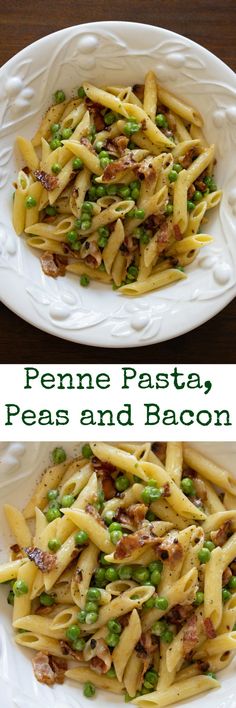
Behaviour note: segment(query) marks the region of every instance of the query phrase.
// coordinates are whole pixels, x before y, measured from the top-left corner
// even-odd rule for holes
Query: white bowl
[[[42,708],[43,704],[49,708],[87,708],[89,704],[87,699],[83,695],[82,686],[68,680],[61,686],[55,685],[53,689],[39,683],[34,678],[31,659],[35,653],[15,644],[11,624],[12,609],[6,602],[8,590],[3,585],[0,589],[0,697],[4,696],[3,703],[1,697],[0,702],[1,708]],[[49,464],[50,452],[57,443],[39,442],[30,443],[0,443],[0,532],[1,540],[0,563],[7,561],[9,545],[14,541],[9,533],[4,516],[3,507],[4,503],[11,503],[21,509],[29,497],[43,469]],[[209,692],[179,704],[180,708],[191,705],[192,708],[204,708],[207,702],[208,708],[235,708],[235,661],[226,669],[219,673],[220,688]],[[236,443],[217,443],[195,443],[191,446],[200,450],[210,458],[235,475],[236,459]],[[105,705],[110,708],[116,708],[117,704],[124,706],[123,698],[107,692],[97,689],[96,696],[93,702],[95,708],[101,708]],[[68,454],[74,455],[79,452],[80,444],[72,442],[62,444]]]
[[[0,124],[2,139],[0,158],[0,258],[1,277],[0,295],[3,302],[16,313],[39,328],[58,336],[81,343],[104,347],[139,346],[170,339],[196,327],[212,317],[230,302],[236,292],[236,228],[235,144],[236,140],[236,78],[232,71],[217,58],[205,49],[186,38],[161,28],[134,23],[114,22],[101,22],[67,28],[44,38],[26,48],[10,60],[0,71]],[[169,89],[198,108],[204,117],[206,139],[216,144],[216,179],[225,192],[220,207],[211,211],[207,229],[215,238],[213,245],[204,249],[188,269],[188,279],[132,300],[101,284],[93,283],[86,290],[80,286],[79,279],[72,275],[54,280],[43,275],[39,261],[21,238],[17,238],[11,225],[12,183],[22,162],[13,147],[16,135],[32,136],[56,89],[63,88],[68,96],[85,79],[98,84],[129,84],[142,82],[146,73],[151,67],[156,73],[159,81]]]

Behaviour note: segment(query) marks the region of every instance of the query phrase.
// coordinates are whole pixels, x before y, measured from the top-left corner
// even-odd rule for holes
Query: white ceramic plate
[[[31,661],[33,652],[15,645],[11,625],[11,608],[6,604],[7,588],[1,587],[0,595],[0,696],[4,696],[3,703],[1,697],[0,702],[1,708],[41,708],[45,705],[49,708],[88,708],[88,700],[83,697],[82,687],[68,680],[63,685],[52,688],[39,684],[34,678]],[[0,443],[0,534],[1,540],[0,563],[6,560],[8,548],[12,540],[7,529],[2,507],[4,503],[11,503],[21,508],[29,497],[42,470],[49,464],[50,452],[57,443],[45,443],[33,442],[31,443]],[[180,707],[189,705],[193,708],[204,708],[207,700],[207,708],[235,708],[235,661],[228,668],[219,673],[219,679],[222,684],[220,688],[196,698],[180,703]],[[194,443],[193,447],[201,450],[212,459],[235,474],[236,458],[236,443]],[[93,702],[95,708],[101,708],[105,705],[111,708],[116,708],[117,704],[124,706],[123,699],[105,691],[97,690],[96,697]],[[75,454],[79,449],[79,443],[62,443],[68,454]]]
[[[184,37],[160,28],[135,23],[101,22],[67,28],[44,38],[26,48],[10,60],[0,71],[0,125],[2,137],[0,155],[0,262],[1,274],[0,297],[7,306],[23,318],[41,329],[63,338],[86,344],[105,347],[140,346],[169,339],[197,327],[221,310],[236,294],[236,182],[235,153],[236,131],[236,78],[232,71],[208,51]],[[154,69],[161,83],[197,107],[204,116],[206,138],[217,145],[217,161],[216,176],[218,183],[224,189],[224,196],[219,209],[212,210],[207,229],[215,238],[214,244],[201,252],[188,271],[188,279],[156,292],[131,300],[101,284],[91,283],[89,288],[82,288],[74,275],[53,280],[42,273],[39,261],[22,240],[16,237],[11,225],[12,183],[22,162],[13,148],[16,135],[32,136],[56,89],[63,88],[68,96],[85,78],[97,84],[112,83],[126,84],[141,82],[149,68]]]

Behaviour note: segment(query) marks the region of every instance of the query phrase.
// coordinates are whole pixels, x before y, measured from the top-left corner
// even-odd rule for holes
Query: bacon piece
[[[41,606],[41,605],[35,610],[35,614],[37,614],[41,616],[47,615],[51,613],[53,608],[53,606]]]
[[[222,577],[222,583],[223,587],[228,584],[229,581],[232,576],[232,572],[230,568],[228,566],[224,571]]]
[[[60,644],[62,652],[65,656],[70,656],[76,660],[77,661],[83,661],[83,651],[79,651],[73,650],[71,646],[65,641],[64,640],[60,640]]]
[[[182,234],[180,228],[178,224],[173,224],[173,228],[174,234],[175,239],[178,241],[182,240]]]
[[[183,636],[183,654],[185,658],[192,650],[193,650],[196,645],[198,640],[197,627],[197,620],[196,615],[194,615],[188,620]]]
[[[114,144],[118,151],[119,155],[123,156],[128,145],[129,139],[125,136],[122,135],[115,137],[111,142]]]
[[[162,539],[152,535],[151,524],[144,529],[141,529],[133,534],[125,535],[117,543],[114,555],[115,559],[121,559],[126,557],[130,555],[133,551],[146,545],[157,545],[161,543]]]
[[[142,633],[140,638],[140,642],[145,651],[148,656],[152,653],[157,649],[158,641],[158,637],[155,635],[151,633],[151,630],[147,630],[147,631]]]
[[[136,169],[135,167],[135,171],[140,179],[143,180],[145,179],[147,186],[151,186],[156,180],[157,176],[157,174],[153,166],[148,160],[144,159],[141,163],[138,163]]]
[[[106,501],[114,497],[116,493],[116,491],[113,478],[111,476],[112,473],[116,471],[115,467],[109,463],[100,461],[97,457],[92,457],[92,463],[93,467],[96,472],[97,476],[101,480],[102,487]]]
[[[164,484],[163,489],[163,497],[169,497],[171,493],[170,490],[170,486],[168,482]]]
[[[180,157],[179,161],[182,165],[184,169],[187,169],[192,163],[193,159],[197,154],[196,147],[193,147],[189,149],[183,157]]]
[[[198,191],[204,192],[206,189],[206,185],[204,181],[200,178],[195,181],[195,187],[196,187]]]
[[[37,567],[44,573],[50,571],[56,567],[56,555],[32,546],[33,547],[25,547],[24,550],[29,559],[34,562]]]
[[[188,189],[187,195],[189,200],[191,200],[196,191],[194,186],[192,183]]]
[[[63,263],[57,255],[47,251],[45,251],[40,258],[41,263],[43,272],[47,275],[55,278],[59,276],[64,276],[65,274],[66,263]]]
[[[67,664],[64,660],[47,654],[42,652],[38,652],[33,658],[32,661],[34,674],[37,680],[41,683],[51,686],[57,683],[62,684],[64,681],[64,675],[67,668]]]
[[[230,569],[232,570],[233,575],[236,575],[236,558],[235,558],[230,565]]]
[[[176,562],[182,559],[183,553],[183,549],[177,538],[173,539],[171,538],[167,538],[164,540],[162,540],[157,549],[157,553],[159,557],[163,560],[168,560],[171,566],[174,566]]]
[[[158,245],[161,244],[165,247],[167,240],[168,242],[169,237],[168,228],[168,224],[166,220],[159,229],[159,230],[157,233],[157,237]]]
[[[18,544],[17,543],[10,546],[10,550],[13,552],[16,557],[16,559],[20,559],[24,557],[24,554],[22,550]]]
[[[102,176],[102,181],[107,182],[114,181],[118,174],[131,168],[137,164],[135,161],[131,151],[130,153],[122,157],[118,160],[114,162],[110,162],[105,169]]]
[[[204,628],[206,635],[209,639],[214,639],[217,635],[217,634],[213,625],[211,618],[208,617],[203,620]]]
[[[95,518],[96,520],[101,526],[106,527],[106,526],[103,520],[98,511],[93,505],[89,504],[88,504],[85,509],[85,511]]]
[[[43,170],[35,170],[33,174],[38,182],[39,181],[47,191],[51,191],[57,187],[58,185],[58,178],[55,176],[46,172]]]
[[[151,446],[151,449],[154,454],[160,459],[160,461],[164,463],[165,462],[166,450],[166,443],[162,442],[153,442]]]
[[[191,468],[189,467],[185,467],[184,472],[183,470],[182,478],[189,477],[192,479],[195,479],[197,475],[197,472]]]
[[[197,477],[196,477],[194,481],[194,485],[196,492],[197,497],[204,503],[207,499],[207,492],[204,481]]]
[[[184,605],[176,604],[170,611],[166,616],[168,622],[177,626],[182,625],[192,614],[193,610],[191,605]]]
[[[88,138],[83,136],[83,137],[80,138],[80,143],[86,147],[87,147],[88,150],[94,154],[96,154],[96,152],[92,144]]]
[[[128,517],[132,520],[136,526],[139,526],[141,522],[142,523],[145,518],[148,508],[145,504],[141,503],[136,503],[138,504],[133,504],[125,510]]]
[[[107,672],[111,668],[112,659],[110,651],[104,639],[99,637],[97,640],[92,639],[90,642],[90,648],[86,652],[86,657],[89,662],[91,666],[98,674],[102,674]]]
[[[210,667],[210,663],[206,661],[202,660],[198,660],[196,663],[196,665],[198,669],[201,674],[203,673],[207,673],[209,671]]]
[[[210,536],[211,536],[211,540],[218,546],[223,546],[227,540],[231,533],[232,529],[232,524],[231,520],[227,520],[217,531],[211,531]]]
[[[93,267],[97,268],[101,265],[102,259],[102,254],[96,242],[94,241],[85,241],[82,246],[80,250],[80,258],[82,258],[88,265],[92,265]]]
[[[93,117],[93,121],[97,132],[104,129],[106,127],[102,113],[102,110],[104,110],[104,107],[100,104],[92,101],[87,97],[86,96],[85,101],[86,105],[89,111],[89,113],[91,113]]]

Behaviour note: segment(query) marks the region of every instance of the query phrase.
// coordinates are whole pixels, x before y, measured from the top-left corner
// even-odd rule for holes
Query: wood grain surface
[[[192,2],[185,0],[86,0],[82,2],[78,0],[13,0],[0,0],[0,23],[1,29],[0,66],[27,45],[52,32],[73,25],[90,21],[113,20],[133,21],[156,25],[179,33],[197,42],[214,53],[234,70],[236,69],[235,31],[236,23],[236,0],[199,0]],[[236,343],[236,299],[217,316],[207,323],[187,334],[164,343],[139,348],[125,349],[102,349],[75,344],[44,333],[25,322],[5,307],[0,304],[0,363],[118,363],[122,362],[149,363],[235,363]]]

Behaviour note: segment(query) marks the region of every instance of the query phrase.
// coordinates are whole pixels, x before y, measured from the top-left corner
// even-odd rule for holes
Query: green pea
[[[69,642],[73,642],[77,640],[80,635],[81,630],[80,629],[77,624],[73,624],[67,628],[66,631],[66,638],[67,638]]]
[[[101,593],[99,589],[94,587],[92,587],[88,589],[86,597],[89,600],[96,600],[98,603],[101,598]]]
[[[84,201],[82,205],[82,212],[83,212],[91,214],[93,213],[93,203],[88,201]]]
[[[192,479],[188,477],[186,477],[181,480],[181,488],[185,495],[192,496],[194,496],[196,492]]]
[[[118,575],[120,580],[127,580],[131,579],[133,570],[132,566],[126,565],[118,567]]]
[[[96,199],[97,193],[95,185],[93,185],[89,188],[88,193],[88,195],[89,199],[94,201]]]
[[[89,229],[91,225],[91,219],[90,221],[87,214],[85,219],[82,218],[81,223],[81,227],[80,227],[82,231],[85,231]]]
[[[107,581],[112,582],[117,580],[119,576],[118,577],[118,572],[115,567],[111,566],[110,568],[109,566],[105,572],[105,576]]]
[[[102,236],[100,236],[98,240],[98,245],[103,249],[107,245],[108,239],[106,237]]]
[[[195,597],[194,603],[192,603],[196,606],[200,606],[204,601],[204,593],[200,591],[197,591]]]
[[[75,499],[73,495],[71,494],[63,495],[63,496],[61,500],[61,507],[70,507],[74,503]]]
[[[169,604],[167,598],[160,596],[155,600],[155,606],[157,609],[165,611],[168,607]]]
[[[236,588],[236,576],[232,576],[229,581],[228,583],[228,587],[232,590],[235,590]]]
[[[131,141],[129,141],[128,146],[129,149],[132,150],[133,150],[137,148],[137,144],[136,146],[135,142]]]
[[[105,574],[105,569],[103,568],[97,568],[94,575],[95,581],[97,587],[105,587],[106,583]]]
[[[208,540],[210,541],[205,541],[203,545],[204,548],[209,548],[207,549],[211,552],[214,550],[215,546],[215,545],[212,541]]]
[[[51,170],[55,175],[59,174],[62,168],[59,163],[53,163],[52,168],[51,166]]]
[[[54,95],[55,103],[63,103],[61,102],[65,101],[65,94],[63,90],[57,90]]]
[[[198,559],[201,561],[199,562],[204,564],[208,562],[209,562],[211,556],[211,552],[206,548],[202,548],[198,553]]]
[[[165,214],[166,216],[170,216],[173,212],[173,204],[169,203],[168,205],[167,203],[165,210]]]
[[[52,458],[54,464],[59,464],[65,461],[66,459],[66,454],[65,450],[61,447],[55,447],[52,452],[51,454]]]
[[[9,605],[14,606],[14,594],[13,590],[10,590],[7,597],[7,602]]]
[[[74,224],[74,226],[78,229],[82,228],[81,227],[81,219],[75,219]]]
[[[161,640],[168,644],[172,642],[174,637],[174,635],[172,631],[168,629],[166,629],[161,635]]]
[[[108,566],[109,564],[109,562],[105,560],[106,553],[102,552],[101,552],[99,560],[101,564],[101,565]]]
[[[114,647],[119,643],[119,636],[117,633],[113,632],[109,632],[109,633],[105,639],[106,642],[108,646],[113,648]]]
[[[36,206],[37,202],[35,198],[31,196],[28,196],[26,199],[25,204],[26,208],[32,208]]]
[[[59,539],[53,538],[55,539],[50,539],[48,542],[48,546],[49,550],[53,552],[57,552],[61,546],[61,543]]]
[[[97,153],[100,153],[103,149],[104,145],[103,141],[97,140],[94,146]]]
[[[223,603],[227,602],[230,599],[231,595],[230,591],[228,590],[226,589],[228,588],[223,588],[222,593],[222,599]]]
[[[210,192],[215,191],[217,189],[217,185],[216,184],[213,176],[211,176],[207,175],[203,180],[208,188]]]
[[[102,157],[100,160],[100,165],[103,170],[108,166],[110,162],[110,158],[108,157]],[[101,154],[100,152],[99,159]]]
[[[120,623],[117,621],[112,619],[108,621],[107,626],[109,630],[109,632],[111,632],[120,635],[122,631],[122,627]]]
[[[114,184],[114,186],[112,183],[111,185],[107,185],[106,190],[107,194],[110,196],[115,196],[117,193],[117,189],[118,185]]]
[[[81,275],[80,280],[80,285],[84,287],[87,287],[88,286],[90,282],[90,277],[85,274],[83,275]]]
[[[85,610],[79,610],[81,611],[77,613],[77,620],[81,623],[85,623],[86,618],[86,614]]]
[[[79,546],[85,544],[89,539],[88,533],[86,531],[80,530],[81,531],[77,531],[75,535],[75,544]]]
[[[86,613],[96,613],[98,610],[97,603],[94,601],[87,601],[85,605],[85,609]]]
[[[202,200],[203,196],[202,192],[197,190],[196,190],[193,196],[194,203],[195,202],[200,202]]]
[[[92,698],[95,695],[96,691],[95,687],[91,682],[87,682],[84,684],[83,695],[88,698]]]
[[[135,218],[138,219],[144,219],[145,215],[145,210],[141,208],[137,208],[139,209],[135,209]]]
[[[82,446],[82,456],[87,459],[89,459],[93,456],[93,452],[89,444],[87,442],[86,444]]]
[[[56,507],[51,507],[53,508],[49,508],[46,513],[46,518],[49,523],[56,519],[57,518],[61,517],[61,515],[60,510]]]
[[[119,188],[119,193],[121,197],[125,199],[130,196],[130,190],[128,186],[123,186]]]
[[[107,188],[106,187],[102,185],[98,185],[96,189],[96,193],[98,198],[105,196],[106,196],[107,192]],[[106,228],[104,227],[99,227],[102,228]],[[98,230],[99,232],[99,229]]]
[[[47,497],[48,501],[52,501],[56,499],[57,499],[58,495],[59,495],[59,491],[56,489],[52,489],[47,492]]]
[[[55,216],[57,213],[57,208],[53,206],[48,205],[45,209],[45,213],[49,216]]]
[[[83,87],[84,86],[80,86],[77,91],[77,94],[79,98],[84,98],[86,95],[85,91]]]
[[[181,165],[182,164],[176,163],[175,163],[174,162],[173,167],[172,169],[176,172],[178,173],[183,169]]]
[[[97,621],[98,617],[98,612],[92,611],[94,612],[87,613],[86,616],[85,623],[89,625],[92,624],[93,624]]]
[[[206,672],[205,675],[206,675],[213,679],[217,679],[217,677],[215,673],[213,672]]]
[[[130,483],[128,479],[125,475],[120,475],[116,478],[115,483],[115,488],[116,488],[118,492],[122,492],[126,490],[130,485]]]
[[[54,123],[50,126],[50,130],[53,135],[54,135],[59,132],[60,128],[60,124],[58,123]]]
[[[157,636],[161,636],[161,635],[166,628],[167,628],[167,624],[162,621],[158,621],[156,622],[155,622],[151,629],[151,632]]]
[[[112,531],[121,530],[121,528],[122,528],[120,523],[118,522],[112,522],[109,528],[109,530],[110,534]]]
[[[116,678],[116,672],[114,667],[112,665],[109,670],[106,672],[106,676],[110,678]]]
[[[145,245],[149,243],[150,239],[150,238],[147,232],[144,231],[140,236],[140,243],[141,243]]]
[[[157,570],[161,573],[163,569],[163,564],[161,560],[157,560],[150,563],[148,567],[149,569],[150,574],[156,570]]]
[[[56,598],[55,594],[51,594],[44,592],[42,592],[39,597],[40,604],[43,606],[49,607],[54,605],[56,602]]]
[[[151,574],[150,579],[151,583],[155,586],[159,584],[161,577],[161,575],[159,571],[158,570],[154,570]]]
[[[84,647],[85,647],[85,643],[86,643],[84,638],[79,638],[73,642],[73,649],[76,651],[83,651]]]
[[[119,542],[122,537],[122,531],[116,530],[112,532],[110,536],[111,540],[111,542],[115,545]]]
[[[153,596],[147,600],[144,604],[144,606],[143,604],[144,609],[153,609],[155,606],[155,599]]]
[[[145,674],[144,679],[144,683],[149,683],[151,687],[156,686],[158,678],[158,675],[156,671],[152,669],[153,670],[148,670]]]
[[[129,137],[139,131],[142,125],[134,120],[130,120],[126,122],[124,126],[124,131],[125,135]]]
[[[20,597],[20,596],[28,593],[28,585],[22,580],[18,580],[14,582],[13,587],[13,592],[16,597]]]
[[[149,572],[147,568],[143,567],[138,567],[133,570],[133,574],[132,575],[133,579],[139,583],[143,584],[144,582],[149,580]]]
[[[156,516],[153,512],[149,510],[146,515],[146,519],[151,523],[156,520],[157,517]]]
[[[78,236],[77,231],[76,231],[73,229],[69,231],[66,236],[67,240],[68,241],[70,245],[74,246],[77,242],[78,240]]]
[[[77,157],[73,159],[72,166],[73,170],[77,170],[75,171],[82,169],[83,165],[83,164],[82,160],[78,157]]]
[[[116,116],[113,111],[110,111],[106,113],[104,117],[104,121],[106,125],[110,125],[114,123],[116,120]]]
[[[141,494],[142,500],[143,500],[145,504],[149,504],[159,499],[162,495],[162,490],[159,488],[148,486],[147,487],[146,486]]]
[[[168,174],[168,178],[170,182],[175,182],[178,178],[178,173],[174,170],[172,168]]]
[[[168,127],[168,123],[166,118],[164,114],[160,113],[158,114],[157,114],[155,118],[155,122],[157,126],[157,127],[162,128],[166,128]]]
[[[103,518],[106,524],[107,525],[109,526],[111,524],[114,517],[114,511],[110,510],[107,510],[104,514]]]
[[[195,210],[195,206],[196,206],[193,201],[189,200],[187,200],[187,209],[190,213],[194,208]]]
[[[131,196],[134,201],[136,201],[138,199],[140,192],[139,188],[136,187],[131,190]]]
[[[133,279],[136,279],[138,275],[139,270],[137,266],[131,265],[129,267],[127,271],[127,276],[129,276]]]
[[[63,128],[61,131],[61,135],[62,139],[66,139],[65,140],[70,138],[72,134],[72,129],[68,127],[69,128]]]
[[[58,148],[62,146],[61,140],[58,138],[54,138],[50,141],[49,146],[50,144],[50,149],[53,151]]]

